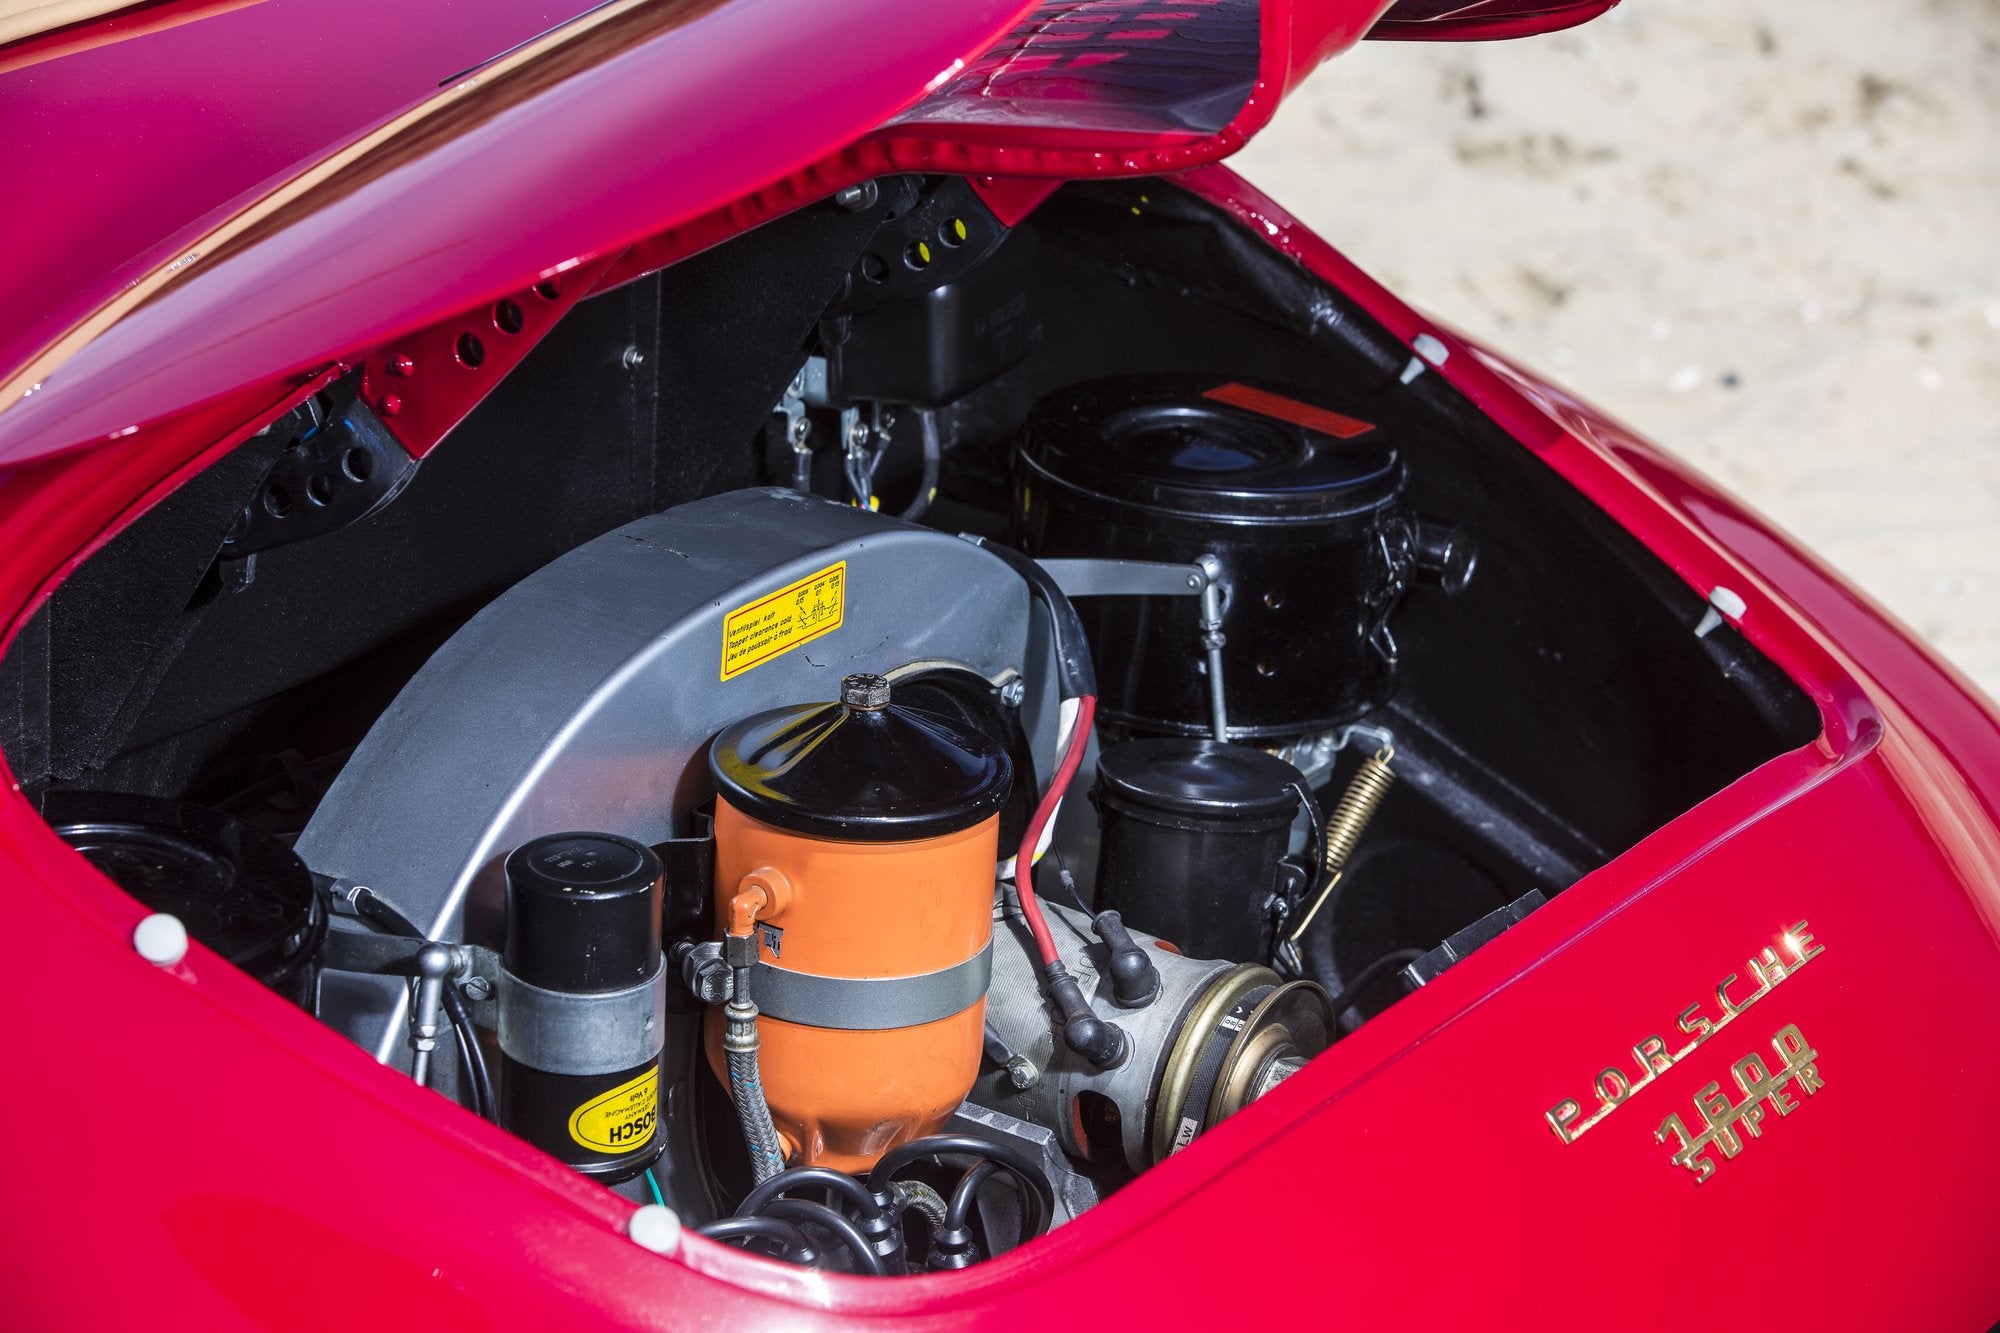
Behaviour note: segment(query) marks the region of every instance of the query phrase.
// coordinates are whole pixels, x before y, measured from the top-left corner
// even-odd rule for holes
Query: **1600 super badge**
[[[1787,1024],[1772,1037],[1770,1044],[1779,1057],[1776,1069],[1768,1068],[1762,1055],[1754,1051],[1732,1064],[1731,1073],[1743,1100],[1738,1103],[1722,1092],[1719,1082],[1708,1082],[1695,1097],[1695,1116],[1702,1127],[1699,1132],[1689,1129],[1678,1113],[1670,1114],[1654,1133],[1656,1141],[1665,1143],[1671,1135],[1678,1145],[1672,1160],[1695,1174],[1697,1184],[1712,1178],[1717,1168],[1708,1151],[1718,1151],[1725,1161],[1741,1153],[1745,1135],[1758,1138],[1767,1109],[1782,1117],[1797,1109],[1798,1101],[1785,1089],[1788,1082],[1799,1095],[1810,1096],[1825,1085],[1816,1067],[1818,1055],[1795,1024]]]
[[[1615,1064],[1598,1071],[1591,1088],[1597,1107],[1586,1117],[1580,1099],[1566,1097],[1543,1114],[1546,1122],[1563,1145],[1574,1143],[1642,1089],[1680,1063],[1825,950],[1800,919],[1747,961],[1744,973],[1731,972],[1715,985],[1713,1018],[1704,999],[1684,1007],[1676,1017],[1676,1029],[1688,1040],[1676,1050],[1659,1034],[1648,1035],[1630,1047],[1634,1070]],[[1696,1174],[1697,1183],[1709,1179],[1718,1168],[1707,1154],[1713,1148],[1727,1161],[1742,1151],[1744,1134],[1758,1138],[1766,1109],[1784,1117],[1800,1104],[1786,1087],[1806,1097],[1825,1086],[1817,1068],[1818,1052],[1810,1046],[1796,1024],[1785,1024],[1768,1041],[1778,1057],[1774,1068],[1755,1050],[1733,1063],[1731,1072],[1742,1100],[1736,1102],[1722,1092],[1719,1081],[1707,1083],[1694,1099],[1699,1129],[1691,1129],[1679,1114],[1670,1114],[1654,1133],[1656,1142],[1677,1141],[1672,1161]]]

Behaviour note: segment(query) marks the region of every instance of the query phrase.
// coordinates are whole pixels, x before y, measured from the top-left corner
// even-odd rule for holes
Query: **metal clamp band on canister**
[[[656,1059],[663,1047],[666,991],[663,960],[649,979],[622,990],[592,993],[556,992],[532,985],[504,970],[498,990],[498,1037],[502,1051],[515,1060],[548,1073],[584,1075],[620,1070]]]
[[[985,996],[991,978],[992,940],[982,950],[958,964],[932,972],[899,977],[873,978],[832,977],[786,969],[759,962],[752,973],[752,992],[762,1015],[817,1028],[873,1031],[917,1026],[959,1014]]]

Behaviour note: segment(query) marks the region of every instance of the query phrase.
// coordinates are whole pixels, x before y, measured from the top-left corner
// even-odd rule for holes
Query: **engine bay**
[[[353,1044],[602,1185],[781,1262],[883,1276],[961,1269],[1071,1224],[1648,834],[1820,730],[1813,703],[1681,578],[1345,297],[1167,180],[1067,186],[1010,229],[959,178],[897,176],[822,201],[571,309],[433,453],[414,459],[385,426],[384,392],[358,371],[337,380],[157,503],[64,581],[0,661],[0,749],[46,820],[113,881]],[[497,305],[493,339],[523,327]]]

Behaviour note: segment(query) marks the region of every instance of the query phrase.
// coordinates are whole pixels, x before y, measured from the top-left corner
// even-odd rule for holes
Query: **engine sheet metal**
[[[713,735],[729,722],[769,707],[833,698],[845,672],[884,672],[914,660],[954,660],[991,679],[1032,659],[1027,586],[1004,563],[971,543],[791,490],[729,492],[643,518],[584,545],[519,583],[475,616],[418,672],[358,747],[299,840],[298,851],[316,871],[376,888],[434,937],[495,942],[500,932],[505,854],[532,836],[568,829],[592,829],[656,842],[688,831],[688,812],[710,795],[703,753]],[[831,569],[841,571],[840,610],[828,627],[731,674],[719,674],[731,619],[777,595],[820,596]],[[322,991],[323,1016],[385,1060],[401,1056],[403,987],[391,978],[328,977]]]

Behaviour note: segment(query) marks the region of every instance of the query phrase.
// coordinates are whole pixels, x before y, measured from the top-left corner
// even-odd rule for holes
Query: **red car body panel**
[[[0,266],[0,302],[17,314],[0,331],[0,366],[16,368],[121,287],[180,255],[216,222],[391,115],[431,98],[442,81],[544,31],[584,7],[539,0],[500,0],[466,11],[372,0],[333,6],[302,0],[267,0],[242,6],[152,5],[0,50],[0,125],[7,126],[12,199],[18,202],[1,225],[11,254],[35,256],[35,263]]]
[[[1975,690],[1814,559],[1654,445],[1404,306],[1228,170],[1206,165],[1179,180],[1356,301],[1402,339],[1431,332],[1449,351],[1435,370],[1696,587],[1740,593],[1742,631],[1815,699],[1824,723],[1817,743],[1772,760],[1663,828],[1092,1212],[1033,1245],[962,1273],[879,1282],[792,1270],[692,1236],[664,1258],[625,1238],[631,1205],[391,1071],[200,946],[163,971],[130,948],[143,908],[86,866],[12,789],[0,802],[0,877],[14,956],[0,987],[17,1020],[0,1120],[7,1178],[0,1308],[10,1326],[546,1328],[795,1327],[861,1320],[985,1325],[1069,1317],[1171,1326],[1207,1319],[1496,1326],[1539,1311],[1655,1328],[1748,1316],[1834,1327],[1984,1325],[2000,1310],[1989,1217],[2000,1183],[1991,1137],[2000,1081],[1986,1038],[2000,1003],[2000,722]],[[842,9],[869,37],[786,69],[785,97],[727,96],[749,60],[830,36],[815,5],[743,2],[647,39],[591,70],[605,132],[571,154],[565,134],[585,118],[518,124],[507,111],[181,283],[69,355],[40,394],[0,414],[0,602],[11,634],[51,585],[109,532],[326,374],[581,257],[620,253],[702,220],[715,236],[944,141],[897,127],[847,142],[911,107],[941,70],[1013,24],[1011,10],[926,14],[921,31],[889,3]],[[1672,1113],[1693,1124],[1696,1096],[1791,1025],[1813,1046],[1818,1082],[1699,1185],[1654,1133]],[[647,182],[615,160],[622,128],[669,112],[713,128],[673,182]],[[1274,75],[1268,14],[1258,90],[1282,91],[1324,49],[1358,37],[1373,8],[1328,4],[1286,52]],[[1743,1016],[1654,1078],[1633,1049],[1689,1012],[1719,1015],[1718,982]],[[1634,1087],[1589,1133],[1564,1143],[1544,1115],[1621,1068]],[[1747,961],[1802,921],[1820,953],[1747,1005]],[[1229,147],[1242,113],[1216,134],[1157,141],[1097,169],[1147,172]],[[510,218],[472,242],[493,207],[609,171],[569,209]],[[726,70],[681,56],[667,80],[664,48],[714,23],[736,43]],[[1077,175],[1070,145],[1001,159],[1017,174]],[[787,31],[741,32],[718,21],[739,9],[787,15]],[[79,322],[91,312],[65,296],[36,313]],[[533,159],[480,184],[512,152]],[[220,191],[192,223],[232,204]]]

